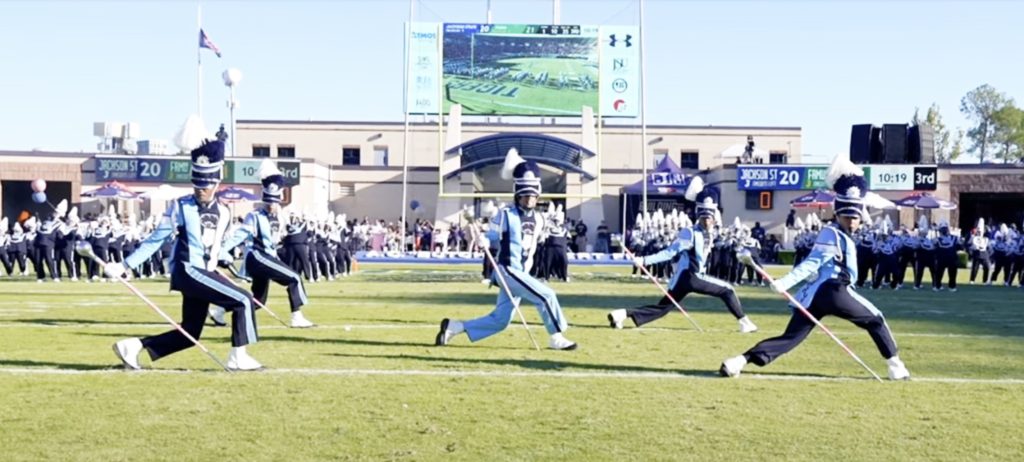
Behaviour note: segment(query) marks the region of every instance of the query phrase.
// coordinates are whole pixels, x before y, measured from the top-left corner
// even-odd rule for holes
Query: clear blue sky
[[[961,96],[985,82],[1024,103],[1024,29],[1024,2],[836,1],[691,1],[653,0],[646,2],[648,124],[802,126],[805,151],[822,161],[848,148],[850,124],[907,122],[915,108],[938,103],[949,127],[969,126],[958,110]],[[92,121],[138,121],[144,138],[169,139],[196,105],[196,1],[159,2],[4,2],[0,11],[0,149],[93,150]],[[242,70],[239,119],[401,120],[403,25],[410,11],[406,0],[310,2],[202,2],[203,27],[223,52],[223,59],[204,49],[204,116],[210,129],[229,119],[220,74],[228,66]],[[562,0],[562,24],[638,24],[638,0]],[[417,0],[415,21],[434,22],[485,22],[486,0]],[[492,0],[495,23],[550,23],[551,0]]]

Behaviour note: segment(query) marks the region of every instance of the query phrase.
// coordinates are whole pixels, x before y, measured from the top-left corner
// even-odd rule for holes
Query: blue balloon
[[[34,192],[32,195],[32,199],[35,203],[40,204],[41,204],[47,201],[47,196],[45,192]]]
[[[419,208],[420,206],[420,204],[418,200],[413,200],[410,202],[410,206],[412,210],[415,210]]]

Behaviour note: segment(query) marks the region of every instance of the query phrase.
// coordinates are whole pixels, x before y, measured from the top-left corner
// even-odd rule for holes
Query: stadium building
[[[225,183],[258,194],[258,164],[264,157],[278,162],[292,184],[289,209],[298,213],[330,209],[354,217],[382,218],[397,223],[405,206],[409,219],[458,220],[458,209],[490,199],[509,201],[511,185],[498,174],[506,151],[511,147],[542,165],[543,188],[549,201],[564,204],[568,218],[583,220],[593,233],[602,221],[614,232],[632,224],[642,196],[643,149],[648,149],[648,199],[650,208],[689,208],[681,194],[689,177],[699,173],[722,191],[723,219],[729,224],[737,215],[748,225],[758,220],[769,233],[782,235],[791,200],[822,185],[824,165],[810,166],[801,163],[801,130],[797,127],[734,127],[649,125],[644,143],[639,125],[583,126],[543,117],[543,123],[508,123],[501,120],[461,122],[455,116],[442,126],[435,122],[410,123],[407,137],[402,122],[337,122],[268,120],[239,120],[236,155],[227,165]],[[5,217],[47,213],[48,205],[31,203],[30,180],[47,178],[49,201],[55,204],[63,198],[80,205],[83,215],[99,212],[113,201],[84,199],[80,195],[114,180],[150,198],[139,201],[115,201],[123,214],[134,213],[140,217],[163,212],[167,195],[188,194],[187,157],[29,151],[0,151],[0,199]],[[872,166],[872,170],[892,184],[875,190],[894,200],[920,189],[961,205],[958,210],[921,212],[909,208],[890,212],[895,223],[910,224],[922,213],[969,230],[978,217],[1020,224],[1024,218],[1024,167],[986,164],[929,166],[911,165]],[[407,160],[407,193],[403,202],[403,160]],[[237,215],[249,211],[248,204],[235,205]]]

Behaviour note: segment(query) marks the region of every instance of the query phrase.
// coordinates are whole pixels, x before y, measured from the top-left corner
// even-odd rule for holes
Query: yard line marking
[[[93,323],[62,322],[57,319],[52,322],[41,323],[33,322],[0,322],[0,329],[7,328],[50,328],[54,329],[71,328],[84,329],[93,328],[97,329],[146,328],[157,328],[168,327],[163,323],[126,323],[97,321]],[[347,324],[341,325],[319,324],[309,331],[324,330],[371,330],[438,329],[438,323],[409,323],[407,324]],[[904,332],[896,335],[898,337],[947,338],[983,339],[1024,339],[1024,337],[1011,335],[938,333],[922,332]],[[627,336],[632,332],[642,333],[647,332],[696,333],[695,331],[679,328],[644,327],[635,329],[626,329],[619,332]],[[259,330],[285,330],[290,328],[278,325],[259,326]],[[859,336],[863,331],[832,331],[838,335]],[[605,326],[574,326],[578,329],[612,330]],[[734,329],[705,329],[710,333],[735,333]],[[510,325],[508,329],[521,329],[522,325]],[[531,327],[542,327],[541,323],[531,324]]]
[[[305,369],[279,368],[271,368],[252,374],[297,375],[340,376],[405,376],[450,377],[517,378],[565,378],[588,379],[661,379],[684,380],[727,380],[716,376],[712,370],[705,374],[693,373],[653,372],[595,372],[547,371],[526,372],[522,371],[468,370],[336,369],[313,368]],[[113,365],[110,369],[87,370],[65,369],[44,367],[36,368],[0,368],[0,373],[14,375],[97,375],[120,374],[178,374],[194,372],[221,372],[212,370],[148,369],[141,372],[129,372]],[[752,373],[735,380],[791,381],[826,382],[854,382],[875,383],[866,378],[854,377],[831,377],[807,375],[777,375]],[[953,384],[1008,385],[1024,385],[1024,379],[1009,378],[999,379],[981,379],[946,377],[915,377],[910,382]]]

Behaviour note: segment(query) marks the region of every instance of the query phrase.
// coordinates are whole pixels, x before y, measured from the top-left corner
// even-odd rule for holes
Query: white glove
[[[786,292],[786,289],[780,285],[778,280],[773,280],[770,285],[771,290],[772,290],[777,293],[782,293]]]
[[[633,261],[634,265],[638,267],[643,267],[645,266],[644,261],[644,257],[640,256],[634,256]]]
[[[478,245],[482,248],[489,248],[490,246],[490,242],[488,238],[482,235],[478,237]]]
[[[109,278],[118,279],[126,272],[126,268],[124,264],[119,262],[109,262],[104,265],[104,271]]]

